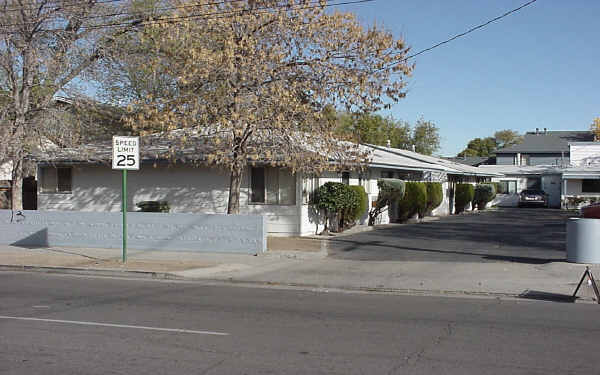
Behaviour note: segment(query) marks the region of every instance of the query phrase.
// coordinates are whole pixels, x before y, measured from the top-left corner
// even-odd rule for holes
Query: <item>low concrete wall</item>
[[[221,215],[177,213],[155,213],[129,212],[127,216],[128,238],[128,248],[146,250],[215,252],[249,253],[253,254],[266,251],[266,228],[264,216],[255,215]],[[21,211],[0,210],[0,243],[18,246],[52,246],[122,248],[122,214],[117,212],[91,212]]]

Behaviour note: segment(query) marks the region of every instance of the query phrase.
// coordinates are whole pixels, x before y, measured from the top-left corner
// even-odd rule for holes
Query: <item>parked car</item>
[[[548,207],[548,197],[546,193],[541,190],[527,189],[522,191],[519,195],[519,199],[518,206],[521,207],[529,206]]]

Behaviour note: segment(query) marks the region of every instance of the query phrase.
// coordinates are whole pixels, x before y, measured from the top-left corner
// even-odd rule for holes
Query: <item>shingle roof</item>
[[[518,153],[552,153],[569,152],[569,143],[574,142],[587,142],[595,140],[592,131],[548,131],[539,133],[531,132],[525,134],[523,140],[520,144],[515,145],[502,149],[496,151],[497,154]]]
[[[443,158],[454,162],[468,165],[473,166],[477,166],[486,162],[491,158],[493,157],[468,156],[466,157],[445,157]]]
[[[406,150],[384,147],[385,146],[367,145],[374,149],[383,151],[397,155],[403,156],[411,159],[430,164],[443,167],[450,174],[452,174],[482,176],[501,176],[501,174],[494,172],[483,171],[477,167],[470,166],[445,159],[421,154]]]

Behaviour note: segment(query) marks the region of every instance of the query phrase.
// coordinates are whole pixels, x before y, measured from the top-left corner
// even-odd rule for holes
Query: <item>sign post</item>
[[[139,160],[139,137],[121,136],[113,136],[112,149],[113,147],[112,170],[122,170],[122,231],[122,262],[125,263],[127,259],[127,222],[126,218],[127,210],[127,170],[139,170],[140,161]]]

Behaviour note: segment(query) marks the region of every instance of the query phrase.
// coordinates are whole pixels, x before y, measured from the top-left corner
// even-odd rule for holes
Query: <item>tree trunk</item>
[[[240,191],[243,173],[244,167],[244,163],[240,160],[236,160],[233,164],[230,176],[230,183],[228,205],[227,214],[239,214],[240,200]]]
[[[13,210],[22,210],[23,208],[22,196],[23,176],[23,167],[22,152],[17,152],[13,160],[12,180],[11,201],[11,205]]]

